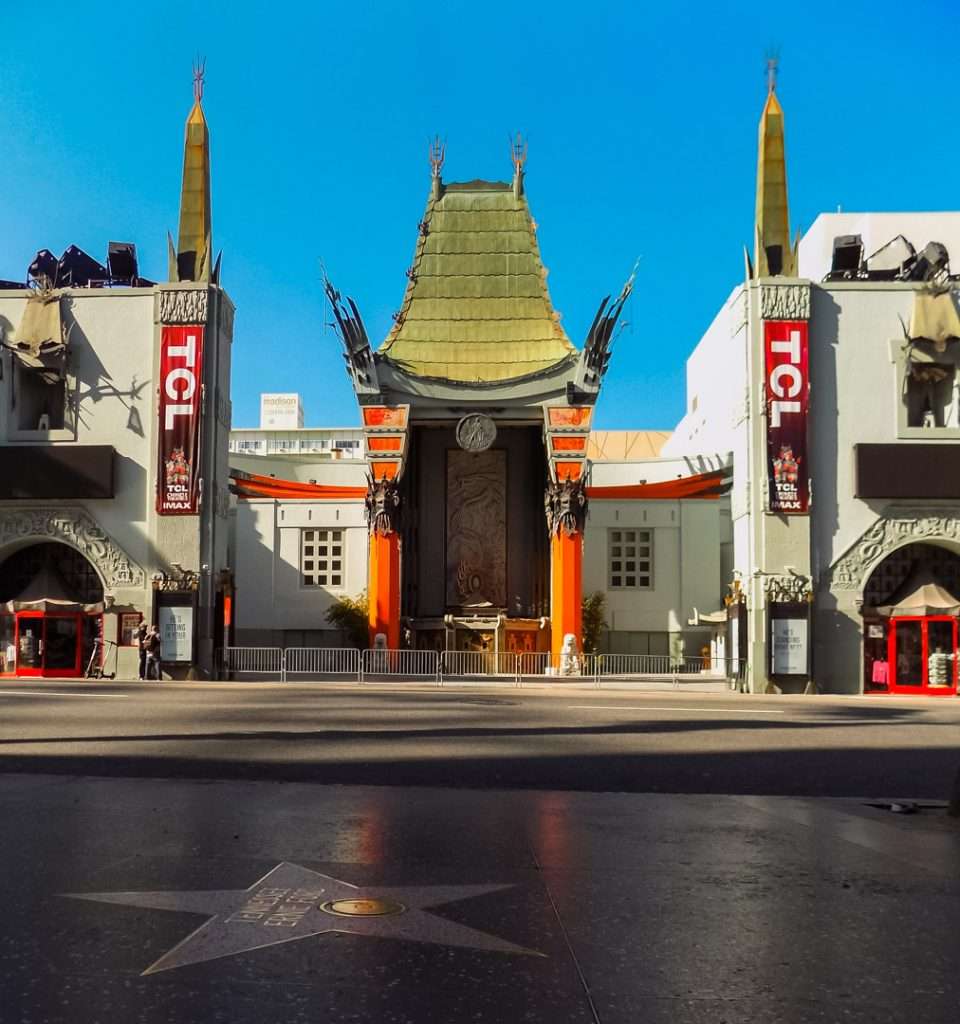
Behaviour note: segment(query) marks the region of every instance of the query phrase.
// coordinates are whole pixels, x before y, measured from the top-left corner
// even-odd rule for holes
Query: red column
[[[385,535],[375,530],[369,536],[368,615],[370,635],[370,647],[374,646],[375,636],[379,633],[385,634],[388,648],[394,650],[400,647],[400,614],[401,606],[400,583],[400,536],[395,530]]]
[[[576,637],[578,653],[582,651],[582,569],[583,535],[579,530],[568,535],[565,530],[561,529],[552,535],[551,546],[552,565],[551,578],[551,647],[555,665],[559,663],[559,658],[565,634],[572,634]]]

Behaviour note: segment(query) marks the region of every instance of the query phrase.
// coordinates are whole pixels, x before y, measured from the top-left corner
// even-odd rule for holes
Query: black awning
[[[10,445],[0,447],[0,499],[27,499],[38,500],[96,498],[114,498],[114,484],[113,471],[115,449],[108,445],[79,445],[67,443],[54,445]]]

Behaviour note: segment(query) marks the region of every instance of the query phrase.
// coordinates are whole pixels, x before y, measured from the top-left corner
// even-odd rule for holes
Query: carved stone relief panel
[[[760,309],[761,318],[767,320],[805,320],[810,318],[810,286],[806,284],[761,284]]]
[[[764,591],[767,601],[773,603],[800,603],[810,600],[812,596],[812,585],[809,577],[798,574],[778,574],[769,576],[764,579]]]
[[[49,509],[25,508],[7,509],[0,511],[0,553],[7,544],[26,541],[57,541],[65,543],[78,550],[96,567],[108,589],[142,587],[145,581],[144,571],[103,531],[84,509],[67,507],[55,510]]]
[[[159,296],[160,322],[164,324],[177,324],[200,325],[207,323],[208,301],[208,293],[207,289],[189,290],[175,289],[160,291]]]
[[[866,584],[867,576],[874,566],[893,551],[907,543],[942,540],[960,542],[960,517],[948,514],[932,515],[930,509],[904,509],[891,510],[890,514],[880,519],[863,534],[832,567],[830,575],[830,589],[835,591],[846,590],[859,590]]]
[[[446,530],[446,603],[448,607],[467,608],[506,607],[506,451],[492,450],[476,453],[452,449],[447,452]]]

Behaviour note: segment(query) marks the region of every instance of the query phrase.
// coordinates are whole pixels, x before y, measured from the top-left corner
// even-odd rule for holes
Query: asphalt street
[[[574,688],[363,686],[338,684],[19,682],[0,689],[0,771],[190,778],[260,779],[355,784],[602,791],[946,799],[960,763],[960,701],[954,699],[794,697],[671,692],[651,693]]]

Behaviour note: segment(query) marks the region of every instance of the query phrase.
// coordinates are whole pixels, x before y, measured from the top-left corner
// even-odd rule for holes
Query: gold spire
[[[204,62],[198,61],[194,67],[194,105],[186,121],[184,159],[178,242],[175,253],[170,241],[170,281],[211,281],[212,239],[209,134],[202,107],[202,98],[204,82]]]
[[[767,61],[768,77],[768,93],[759,126],[757,188],[756,197],[755,245],[754,269],[756,277],[781,276],[796,276],[796,244],[791,245],[787,191],[783,112],[776,95],[776,58]]]

